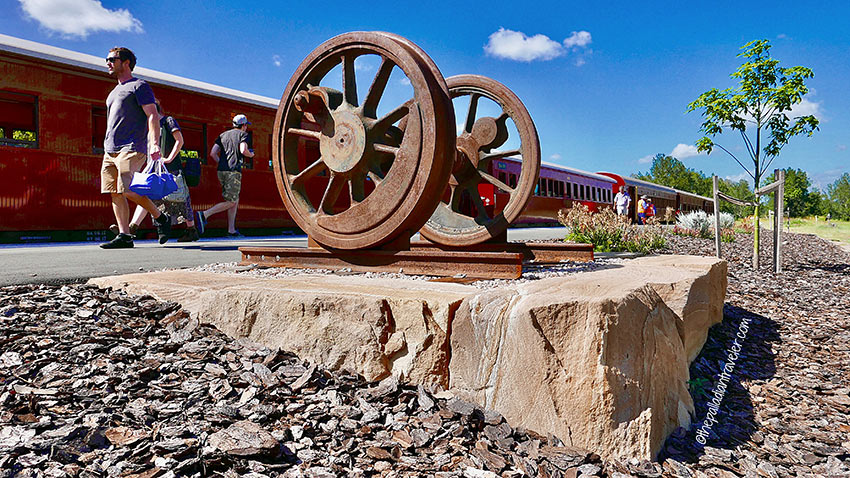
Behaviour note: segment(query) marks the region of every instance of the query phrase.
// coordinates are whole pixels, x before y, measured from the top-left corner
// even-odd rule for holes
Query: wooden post
[[[714,205],[715,227],[715,238],[716,254],[717,258],[721,258],[721,242],[720,221],[719,202],[720,204],[719,195],[719,177],[713,174],[713,195]]]
[[[784,192],[785,170],[781,169],[776,169],[773,175],[779,183],[778,187],[774,191],[775,216],[774,237],[774,272],[777,273],[781,272],[781,268],[782,222],[784,218]]]

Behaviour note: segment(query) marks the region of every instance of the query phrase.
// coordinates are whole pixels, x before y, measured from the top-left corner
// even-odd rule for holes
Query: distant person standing
[[[645,224],[646,220],[646,212],[648,205],[647,196],[643,194],[637,204],[637,224]]]
[[[168,215],[160,212],[149,198],[136,194],[128,189],[134,173],[140,171],[147,161],[149,151],[152,160],[157,161],[161,159],[159,144],[160,129],[153,91],[145,81],[131,76],[136,63],[136,58],[133,52],[123,47],[117,47],[110,50],[106,58],[108,73],[117,79],[118,84],[109,94],[107,100],[107,122],[104,143],[104,154],[101,170],[101,192],[111,195],[112,206],[118,228],[118,235],[111,241],[100,245],[103,249],[133,248],[134,244],[129,228],[129,208],[128,199],[145,208],[155,219],[159,235],[167,237],[170,232],[171,220]]]
[[[235,227],[235,222],[241,188],[242,167],[245,157],[254,158],[254,153],[249,149],[247,129],[250,123],[244,114],[238,114],[232,120],[233,128],[221,134],[216,140],[210,152],[210,156],[218,165],[218,177],[222,187],[222,197],[224,201],[216,204],[205,211],[199,211],[196,225],[200,234],[204,233],[209,216],[227,210],[228,237],[243,237]]]
[[[627,191],[626,190],[625,186],[620,186],[619,191],[615,196],[614,201],[616,207],[616,211],[618,215],[624,216],[628,215],[628,209],[630,205],[631,199]]]
[[[655,206],[652,202],[651,198],[647,198],[646,200],[645,211],[645,215],[647,219],[650,219],[656,215],[656,210]]]

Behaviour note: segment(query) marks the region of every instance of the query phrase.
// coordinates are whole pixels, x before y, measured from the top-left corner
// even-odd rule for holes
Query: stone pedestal
[[[391,374],[408,383],[439,385],[502,413],[512,424],[555,435],[567,443],[606,455],[653,459],[671,430],[688,424],[694,407],[686,386],[689,362],[700,351],[709,327],[721,320],[726,286],[726,262],[709,257],[660,256],[637,259],[592,272],[527,282],[509,282],[497,289],[481,289],[474,286],[400,279],[369,278],[359,275],[302,275],[271,279],[245,275],[181,271],[168,271],[91,279],[92,283],[179,302],[192,315],[234,337],[246,337],[263,344],[293,352],[304,359],[362,374],[367,380],[378,380]]]

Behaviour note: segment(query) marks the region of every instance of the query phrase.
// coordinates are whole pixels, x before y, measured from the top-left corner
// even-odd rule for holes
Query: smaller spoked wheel
[[[533,193],[538,179],[540,167],[540,147],[536,128],[526,108],[515,94],[505,86],[493,79],[476,75],[460,75],[447,78],[450,95],[459,109],[468,98],[466,113],[456,112],[458,119],[465,121],[456,141],[456,153],[451,177],[440,204],[420,231],[424,237],[434,242],[449,246],[466,246],[482,243],[501,235],[522,213]]]
[[[374,247],[419,229],[430,216],[447,182],[455,149],[454,116],[445,80],[422,50],[393,36],[379,32],[353,32],[338,36],[322,44],[303,61],[289,82],[278,107],[273,136],[273,164],[278,187],[287,210],[295,222],[316,241],[331,248],[354,249]],[[392,94],[392,88],[406,84],[413,93]],[[369,81],[357,87],[360,74]]]

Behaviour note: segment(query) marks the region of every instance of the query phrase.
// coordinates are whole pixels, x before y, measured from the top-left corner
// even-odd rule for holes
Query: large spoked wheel
[[[452,246],[474,245],[491,239],[505,232],[510,224],[519,217],[532,195],[537,182],[540,168],[540,147],[536,128],[526,108],[514,93],[497,81],[477,75],[458,75],[447,79],[451,97],[469,96],[469,106],[465,119],[463,130],[457,138],[457,150],[451,178],[444,198],[420,232],[425,238],[440,244]],[[476,117],[480,98],[487,98],[502,107],[498,117]],[[501,162],[507,171],[513,169],[515,181],[500,178],[496,163],[507,158],[519,160],[519,171],[509,162]],[[502,150],[497,149],[508,141],[511,135],[507,122],[512,119],[519,142],[518,149]],[[496,198],[508,196],[501,211],[497,210]]]
[[[424,52],[409,41],[382,32],[354,32],[338,36],[320,45],[302,62],[289,82],[278,106],[273,136],[273,166],[279,192],[292,219],[315,241],[332,248],[355,249],[374,247],[418,230],[431,215],[439,201],[451,171],[455,148],[454,113],[444,78]],[[378,117],[378,106],[395,68],[402,72],[413,89],[413,98]],[[354,63],[360,55],[379,55],[380,64],[365,95],[358,95]],[[341,90],[319,86],[323,79],[340,64],[342,72]]]

